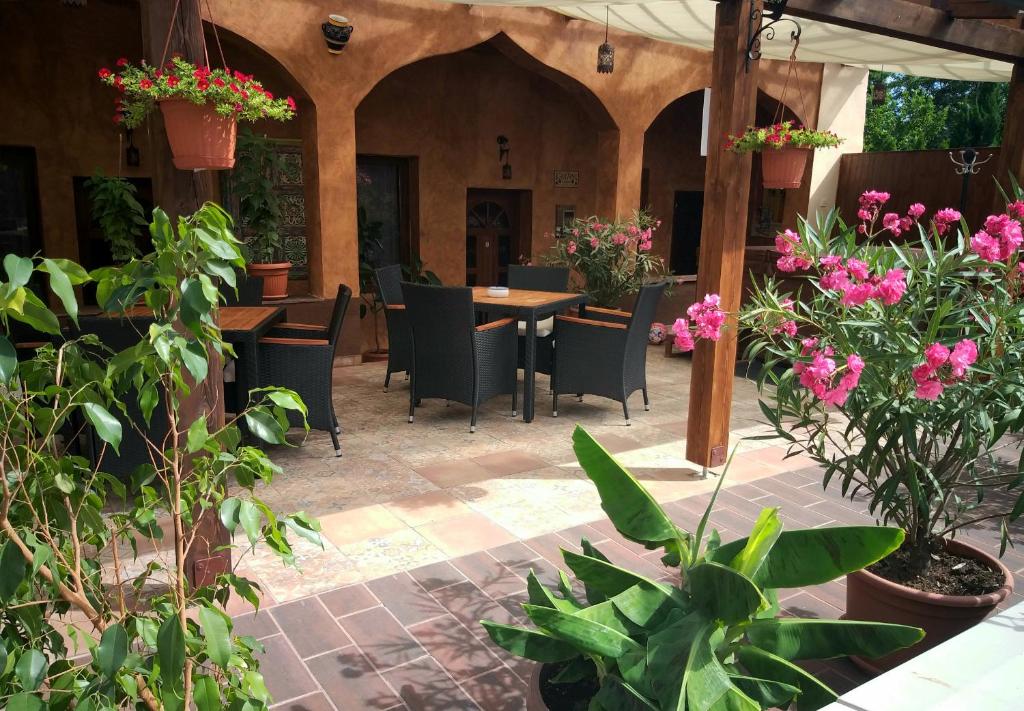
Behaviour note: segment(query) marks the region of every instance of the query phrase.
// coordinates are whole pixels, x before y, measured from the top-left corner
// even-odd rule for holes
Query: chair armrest
[[[601,307],[587,306],[585,310],[588,313],[595,312],[601,314],[628,319],[632,317],[632,313],[618,309],[610,309]]]
[[[509,317],[490,322],[474,328],[476,332],[483,332],[499,328],[516,322],[514,318]]]
[[[318,346],[329,345],[329,341],[325,339],[293,338],[267,337],[259,339],[258,344],[296,345],[307,346]]]
[[[274,325],[273,328],[279,328],[293,330],[324,331],[326,330],[326,326],[310,324],[287,322],[281,322]]]
[[[398,310],[404,311],[407,307],[403,304],[390,304],[385,306],[386,310],[396,311],[400,311]]]
[[[620,330],[625,330],[628,328],[625,324],[587,319],[584,318],[556,315],[556,321],[561,321],[578,324]]]

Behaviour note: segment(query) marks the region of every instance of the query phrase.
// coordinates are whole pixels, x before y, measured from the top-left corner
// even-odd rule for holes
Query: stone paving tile
[[[295,652],[286,636],[282,634],[269,637],[261,641],[265,650],[257,655],[261,663],[260,668],[268,690],[275,701],[284,701],[304,696],[318,691],[316,684],[306,667]]]
[[[349,635],[357,644],[373,665],[379,670],[386,669],[425,656],[425,651],[389,611],[380,606],[339,619]]]
[[[463,680],[500,667],[502,663],[490,650],[490,645],[486,645],[450,614],[409,627],[409,631],[441,666],[457,680]]]
[[[525,707],[526,684],[506,668],[500,668],[490,672],[462,682],[463,688],[474,701],[485,711],[522,711]]]
[[[477,706],[433,658],[424,658],[383,673],[384,677],[398,693],[411,711],[477,711]]]
[[[483,514],[474,512],[445,521],[419,526],[416,531],[449,557],[462,555],[513,542],[516,540],[515,536]]]
[[[270,707],[276,711],[334,711],[335,707],[323,693],[316,693]]]
[[[509,452],[499,452],[474,458],[474,462],[490,472],[495,476],[502,476],[530,471],[543,468],[549,465],[547,461],[539,457],[521,451],[511,451]]]
[[[380,605],[380,601],[375,597],[365,585],[360,583],[324,593],[319,596],[321,601],[333,616],[338,617]]]
[[[290,639],[299,655],[303,658],[349,645],[352,642],[318,598],[313,597],[277,606],[270,611],[280,628]]]
[[[447,561],[443,561],[429,565],[416,568],[410,571],[410,575],[428,591],[454,584],[466,580],[465,576]]]
[[[265,610],[257,612],[252,612],[233,617],[233,634],[240,636],[251,636],[258,639],[279,633],[281,631],[269,611]]]
[[[331,652],[309,659],[306,663],[316,680],[339,711],[356,711],[360,709],[387,709],[398,705],[402,702],[370,663],[368,659],[353,645],[344,649]]]
[[[525,579],[520,577],[514,572],[486,552],[481,552],[452,560],[451,563],[487,594],[494,598],[503,597],[525,589],[526,585]]]
[[[406,572],[371,581],[367,586],[390,612],[404,625],[410,625],[442,615],[445,611],[427,591]]]

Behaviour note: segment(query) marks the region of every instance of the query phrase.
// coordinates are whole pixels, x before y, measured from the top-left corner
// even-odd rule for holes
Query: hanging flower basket
[[[740,137],[730,136],[726,144],[726,149],[739,153],[760,152],[762,156],[763,187],[784,189],[800,187],[810,150],[836,147],[844,140],[831,131],[818,131],[798,126],[794,127],[792,121],[785,121],[768,127],[749,127]]]
[[[181,169],[225,169],[233,167],[237,120],[256,121],[262,119],[285,121],[295,117],[296,106],[293,98],[278,99],[250,75],[196,65],[176,56],[160,68],[144,63],[133,65],[123,58],[118,60],[116,72],[104,67],[99,72],[100,80],[122,92],[115,102],[114,122],[135,129],[159,103],[176,168]]]

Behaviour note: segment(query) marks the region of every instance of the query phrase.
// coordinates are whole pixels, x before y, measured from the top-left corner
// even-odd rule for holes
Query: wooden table
[[[578,305],[582,314],[588,299],[586,294],[510,289],[508,297],[495,297],[488,294],[487,287],[473,287],[473,305],[482,310],[512,315],[525,322],[524,365],[524,395],[523,418],[525,422],[530,422],[534,419],[535,399],[536,329],[538,320],[574,305]]]

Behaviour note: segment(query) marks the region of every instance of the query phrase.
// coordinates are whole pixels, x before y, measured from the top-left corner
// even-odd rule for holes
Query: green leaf
[[[78,305],[74,289],[69,279],[60,266],[50,259],[43,259],[43,265],[49,276],[50,287],[54,294],[58,296],[71,319],[77,323]]]
[[[751,645],[742,645],[737,652],[738,659],[745,669],[753,676],[786,684],[797,687],[801,690],[798,700],[798,711],[815,711],[835,701],[837,697],[836,693],[819,681],[812,675],[794,664],[777,656]]]
[[[870,658],[876,658],[915,644],[925,636],[920,628],[894,624],[841,620],[795,619],[758,620],[748,627],[747,633],[751,643],[786,660],[825,659],[854,655]]]
[[[743,549],[730,563],[730,567],[749,577],[754,575],[761,565],[782,532],[783,527],[778,515],[778,508],[765,508],[761,512]]]
[[[8,699],[5,708],[6,711],[41,711],[46,708],[44,703],[37,695],[26,693],[20,693],[12,696]]]
[[[531,620],[544,631],[572,645],[582,652],[604,656],[617,657],[628,651],[642,649],[639,644],[627,636],[605,625],[582,618],[577,615],[567,614],[551,608],[524,604],[523,609]]]
[[[254,546],[259,539],[261,528],[262,517],[259,508],[251,501],[246,499],[240,501],[238,516],[239,521],[251,544]]]
[[[631,540],[665,546],[678,538],[678,530],[661,507],[643,486],[582,428],[577,425],[573,434],[574,450],[581,466],[596,486],[600,495],[603,508],[618,531]]]
[[[27,564],[21,551],[12,540],[8,540],[0,552],[0,600],[6,602],[12,598],[27,574]]]
[[[31,259],[26,257],[21,257],[12,253],[8,253],[4,258],[3,262],[4,268],[8,276],[11,290],[25,286],[31,278],[33,267],[33,263]]]
[[[874,563],[898,548],[903,541],[904,532],[896,528],[876,526],[849,526],[783,531],[752,579],[761,588],[785,588],[802,587],[824,583]],[[746,547],[747,538],[724,544],[708,558],[715,562],[728,564]]]
[[[191,341],[184,347],[179,347],[179,352],[186,367],[197,383],[205,380],[208,372],[208,363],[206,349],[197,341]]]
[[[183,674],[185,655],[184,631],[177,616],[170,616],[161,624],[157,637],[157,656],[160,666],[160,674],[163,684],[170,690],[179,690],[183,688]]]
[[[103,632],[98,646],[95,651],[95,656],[98,669],[107,679],[113,679],[124,663],[128,653],[128,636],[124,627],[119,623],[114,623]]]
[[[517,656],[543,663],[554,663],[567,661],[580,655],[577,649],[570,644],[541,631],[506,625],[485,621],[480,622],[487,631],[490,638],[496,645]]]
[[[219,686],[214,678],[208,675],[199,674],[194,679],[194,698],[198,711],[221,711],[224,707],[221,702]]]
[[[593,698],[593,702],[600,705],[600,708],[610,711],[658,711],[658,707],[653,704],[638,691],[624,681],[610,675],[605,678],[598,692]]]
[[[241,500],[231,497],[223,500],[219,509],[219,517],[221,522],[230,533],[234,533],[238,523]]]
[[[191,454],[197,452],[203,448],[209,438],[207,427],[205,414],[202,414],[189,426],[187,434],[187,451]]]
[[[273,444],[286,444],[285,431],[280,422],[269,413],[263,410],[250,410],[245,415],[245,421],[252,434],[264,441]]]
[[[199,611],[199,618],[209,658],[222,669],[226,669],[231,655],[231,641],[229,625],[225,616],[212,608],[202,607]]]
[[[39,688],[46,677],[48,665],[45,655],[37,649],[27,649],[22,655],[15,666],[15,672],[22,688],[28,691],[34,691]]]
[[[566,550],[562,550],[563,557],[567,565],[581,582],[594,588],[607,597],[612,597],[638,584],[644,583],[649,587],[662,588],[668,595],[668,586],[661,585],[645,577],[598,558],[580,554]]]
[[[118,452],[122,437],[122,427],[120,422],[102,405],[92,402],[88,402],[83,405],[84,413],[101,439],[109,444]]]
[[[8,383],[15,373],[17,366],[17,352],[14,346],[4,334],[0,334],[0,384],[4,384]]]
[[[58,471],[54,477],[54,483],[60,491],[66,494],[72,494],[75,490],[75,485],[69,476],[62,471]]]
[[[528,572],[527,583],[528,600],[533,605],[550,607],[571,614],[581,609],[580,605],[568,600],[558,597],[540,583],[532,569]]]
[[[759,678],[735,674],[729,674],[730,681],[747,695],[759,702],[762,708],[785,708],[801,692],[798,687],[773,680]]]
[[[689,570],[685,585],[695,606],[707,619],[723,621],[727,626],[746,621],[759,610],[769,605],[755,584],[747,577],[732,568],[716,563],[702,563]]]

